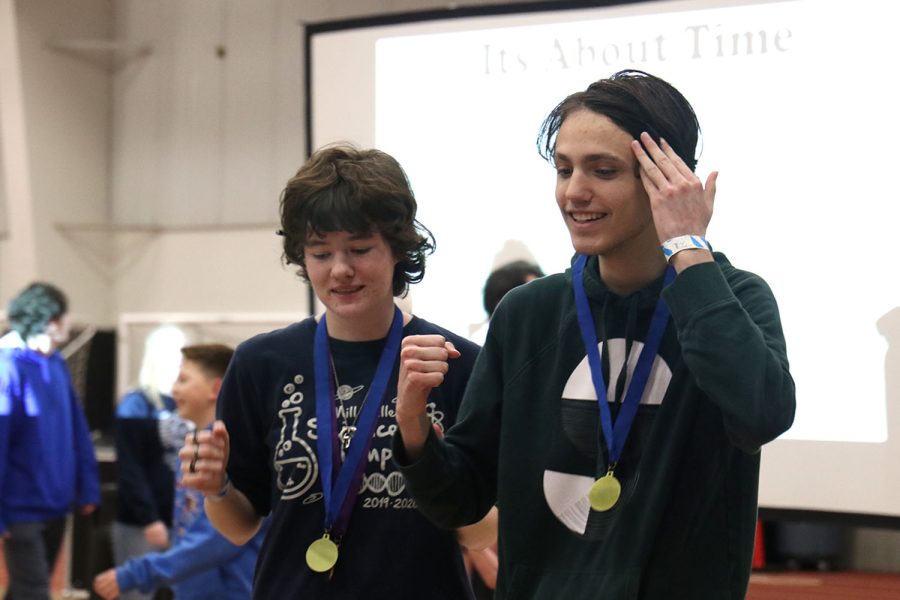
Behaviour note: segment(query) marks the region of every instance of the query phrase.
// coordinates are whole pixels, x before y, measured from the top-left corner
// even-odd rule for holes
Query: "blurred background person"
[[[113,525],[113,544],[115,564],[121,564],[129,559],[168,547],[174,498],[176,453],[184,434],[184,428],[171,437],[161,436],[160,423],[164,418],[167,424],[174,424],[180,420],[175,413],[175,402],[170,394],[180,366],[182,348],[186,343],[186,336],[179,327],[164,325],[153,330],[145,341],[138,387],[127,392],[120,401],[116,409],[115,438],[117,469],[117,500],[116,519]],[[134,590],[121,594],[124,600],[148,600],[154,596]],[[177,443],[164,441],[176,438]]]
[[[544,276],[544,272],[537,264],[523,260],[518,260],[503,265],[492,271],[486,280],[483,292],[483,305],[488,318],[474,330],[468,338],[480,345],[484,345],[490,319],[499,302],[507,292],[514,288]]]
[[[73,387],[69,371],[58,349],[69,337],[68,302],[62,291],[47,283],[33,283],[15,297],[8,306],[8,319],[12,330],[0,339],[0,530],[9,578],[6,600],[49,600],[50,576],[64,536],[66,517],[74,505],[83,514],[90,514],[98,506],[100,495],[97,462],[86,419]]]
[[[204,513],[202,495],[181,485],[179,478],[176,494],[171,546],[163,552],[152,552],[129,560],[98,575],[94,581],[94,590],[106,600],[122,597],[129,591],[136,590],[148,595],[161,585],[171,586],[178,600],[240,600],[249,599],[255,563],[265,528],[245,546],[238,546],[231,543],[214,529]],[[193,431],[210,427],[215,417],[216,401],[223,376],[233,353],[230,347],[220,344],[202,344],[183,347],[181,365],[172,392],[179,416],[190,424]]]

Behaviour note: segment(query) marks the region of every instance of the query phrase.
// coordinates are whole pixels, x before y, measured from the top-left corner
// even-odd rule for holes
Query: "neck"
[[[664,256],[657,246],[653,245],[652,251],[636,255],[633,253],[625,257],[605,256],[599,256],[599,268],[601,279],[612,292],[620,296],[626,296],[642,288],[662,275],[665,271],[667,264]]]
[[[195,425],[198,429],[202,429],[208,426],[214,421],[215,417],[215,408],[211,409],[213,410],[207,412],[200,418],[192,420]]]
[[[345,341],[368,341],[381,339],[387,336],[392,322],[395,308],[392,301],[390,306],[378,311],[378,314],[344,318],[330,311],[326,311],[328,333],[330,337]]]
[[[50,335],[46,333],[39,334],[30,336],[26,341],[26,346],[30,349],[45,355],[49,355],[53,353],[56,347]]]

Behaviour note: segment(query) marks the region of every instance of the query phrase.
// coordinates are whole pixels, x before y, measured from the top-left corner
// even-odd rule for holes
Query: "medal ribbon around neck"
[[[357,431],[351,441],[344,461],[340,466],[335,481],[334,477],[335,465],[340,464],[340,456],[334,404],[334,391],[330,370],[330,355],[326,319],[323,315],[316,329],[314,341],[314,364],[317,418],[316,422],[317,446],[325,509],[325,527],[326,535],[342,536],[348,524],[365,468],[366,456],[376,424],[379,411],[384,399],[389,377],[399,353],[403,324],[402,312],[395,306],[393,320],[369,390],[370,401],[364,404],[357,420]]]
[[[594,503],[594,487],[591,494],[592,507],[596,510],[607,510],[615,504],[620,492],[620,486],[612,474],[622,452],[650,374],[651,369],[668,322],[669,310],[661,296],[657,301],[646,339],[614,425],[609,407],[599,351],[596,330],[584,286],[584,270],[588,256],[578,255],[573,265],[573,286],[579,326],[586,352],[599,407],[601,425],[610,467],[606,476],[597,481],[594,486],[608,479],[607,484],[615,486],[615,490],[610,492],[605,502]],[[674,270],[670,265],[666,270],[663,287],[668,286],[676,276]]]

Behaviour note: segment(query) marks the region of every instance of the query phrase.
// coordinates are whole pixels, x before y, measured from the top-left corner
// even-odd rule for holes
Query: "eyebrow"
[[[611,160],[621,162],[625,162],[622,157],[615,154],[602,152],[588,155],[582,158],[582,162],[596,162],[604,160]],[[569,157],[562,153],[556,153],[556,159],[572,162]]]

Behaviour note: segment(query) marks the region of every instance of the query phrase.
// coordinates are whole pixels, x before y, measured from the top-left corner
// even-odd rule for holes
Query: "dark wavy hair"
[[[60,318],[68,312],[68,302],[64,293],[58,288],[48,283],[34,282],[27,287],[11,300],[8,306],[7,315],[10,327],[21,335],[25,339],[43,333],[47,328],[49,322]]]
[[[693,108],[684,96],[670,84],[660,78],[639,70],[623,70],[591,84],[586,90],[572,94],[559,103],[544,120],[537,141],[538,153],[549,162],[554,163],[556,139],[560,128],[567,117],[578,109],[587,109],[605,116],[637,140],[645,130],[658,144],[661,137],[665,139],[691,170],[695,169],[697,160],[696,153],[700,132],[700,126]]]
[[[348,144],[337,144],[318,149],[289,181],[282,193],[280,205],[284,261],[299,266],[298,275],[308,282],[305,259],[305,248],[310,237],[337,231],[345,231],[356,235],[381,234],[398,260],[394,270],[392,286],[394,296],[406,295],[410,284],[419,282],[424,278],[426,257],[434,250],[435,242],[431,232],[416,220],[417,204],[405,172],[397,161],[386,153],[373,149],[360,149]]]

